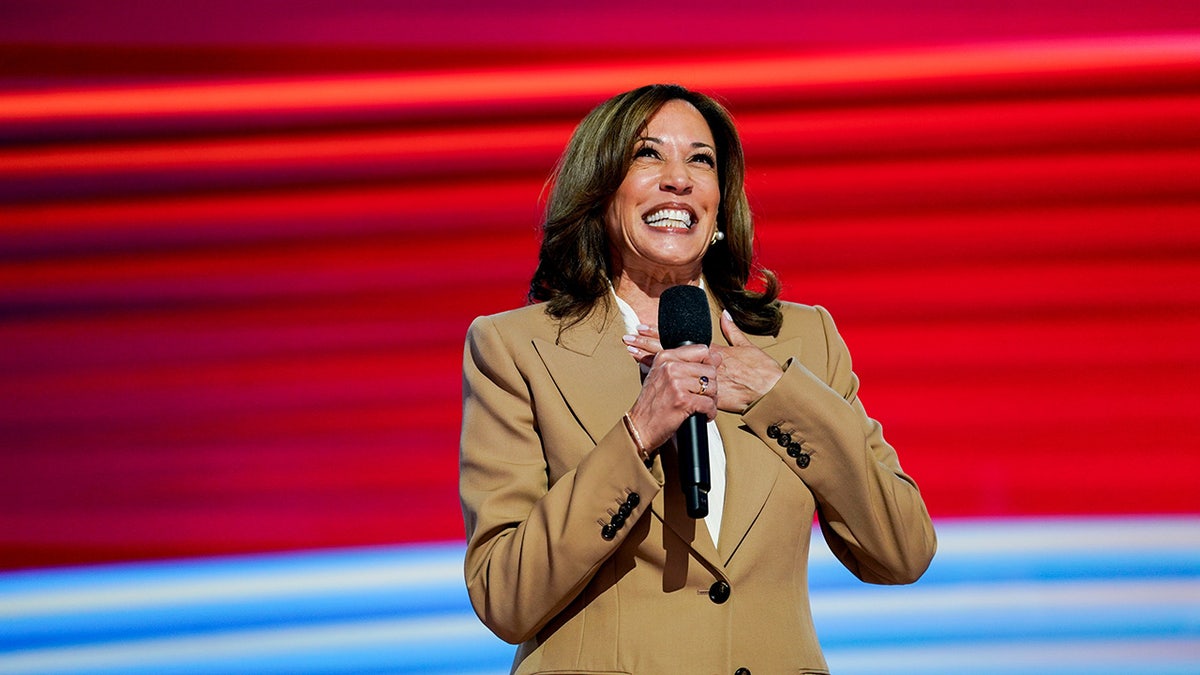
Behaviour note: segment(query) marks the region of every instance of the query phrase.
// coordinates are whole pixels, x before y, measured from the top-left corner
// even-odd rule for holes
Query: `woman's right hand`
[[[721,363],[721,355],[704,345],[688,345],[678,348],[661,351],[655,356],[640,393],[628,415],[638,431],[647,450],[653,451],[667,441],[676,431],[686,418],[695,413],[704,414],[710,421],[717,415],[717,369]]]

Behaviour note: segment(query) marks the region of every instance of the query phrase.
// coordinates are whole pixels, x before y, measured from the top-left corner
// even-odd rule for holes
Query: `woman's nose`
[[[670,161],[663,164],[663,172],[660,178],[660,189],[674,194],[686,194],[692,191],[693,181],[685,162]]]

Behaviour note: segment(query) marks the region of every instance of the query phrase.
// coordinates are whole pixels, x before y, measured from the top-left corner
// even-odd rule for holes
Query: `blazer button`
[[[752,675],[750,669],[744,667],[740,667],[735,671],[734,675]]]
[[[607,541],[610,541],[615,538],[617,532],[617,528],[611,525],[606,525],[602,527],[601,534],[602,538]]]
[[[631,492],[627,497],[625,503],[632,507],[638,506],[640,502],[640,498],[639,494],[635,492]]]
[[[793,442],[787,446],[787,453],[790,457],[797,458],[801,454],[802,450],[801,444]]]
[[[622,528],[626,521],[626,517],[625,517],[619,513],[612,517],[610,522],[610,526],[618,529]]]
[[[768,437],[774,439],[778,438],[781,433],[781,430],[779,426],[775,424],[768,426],[766,432]]]
[[[799,468],[803,469],[807,468],[810,464],[811,460],[811,454],[801,452],[798,457],[797,462]]]
[[[777,439],[777,443],[782,447],[787,448],[792,442],[792,436],[788,433],[782,433]]]
[[[633,508],[627,502],[620,505],[618,509],[618,514],[624,518],[628,518],[632,513]]]
[[[729,598],[731,591],[729,584],[723,580],[719,580],[711,585],[708,593],[710,600],[716,604],[723,604]]]

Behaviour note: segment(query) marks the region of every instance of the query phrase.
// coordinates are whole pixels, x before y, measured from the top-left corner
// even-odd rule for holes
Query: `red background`
[[[744,134],[762,263],[780,273],[787,299],[828,306],[852,349],[865,403],[921,485],[934,517],[1200,512],[1200,392],[1200,13],[1192,3],[1077,3],[889,4],[751,3],[735,12],[716,2],[669,8],[569,9],[554,3],[444,3],[422,10],[381,2],[206,2],[203,13],[180,6],[57,0],[6,3],[0,37],[0,567],[461,538],[456,478],[462,337],[472,317],[521,305],[535,257],[542,184],[576,121],[610,94],[651,81],[679,81],[725,100]]]

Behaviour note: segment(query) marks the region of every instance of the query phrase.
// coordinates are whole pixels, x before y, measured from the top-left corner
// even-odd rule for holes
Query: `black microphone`
[[[692,344],[710,345],[712,334],[710,315],[706,293],[698,286],[680,285],[667,288],[660,296],[658,313],[660,341],[665,350]],[[707,426],[707,417],[701,413],[694,413],[687,418],[676,432],[675,437],[678,452],[680,480],[684,493],[688,515],[693,518],[704,518],[708,512],[708,493],[711,488]]]

